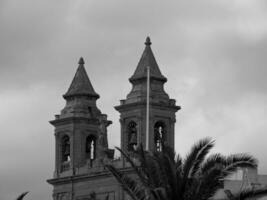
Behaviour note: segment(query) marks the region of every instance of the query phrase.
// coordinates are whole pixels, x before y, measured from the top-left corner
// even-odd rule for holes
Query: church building
[[[129,199],[127,195],[122,189],[117,181],[105,168],[105,164],[111,164],[120,169],[126,173],[131,174],[132,172],[128,164],[122,158],[114,159],[114,149],[109,149],[107,135],[107,127],[112,123],[107,116],[98,109],[96,101],[100,98],[99,94],[95,91],[86,72],[83,58],[80,58],[78,68],[69,88],[63,97],[66,101],[66,105],[61,111],[50,123],[55,127],[55,168],[53,178],[47,181],[53,186],[53,200],[89,200],[94,194],[97,200],[106,199],[107,195],[110,200],[125,200]],[[161,151],[163,142],[174,148],[176,113],[180,108],[176,103],[164,90],[164,85],[168,79],[162,74],[151,49],[150,37],[147,37],[143,53],[132,76],[129,78],[132,88],[128,95],[114,108],[120,113],[121,135],[120,133],[121,149],[130,153],[139,145],[142,144],[150,151]],[[267,186],[267,175],[258,175],[257,170],[245,169],[240,169],[239,172],[224,182],[224,188],[215,195],[214,199],[225,199],[225,195],[224,190],[230,190],[236,192],[247,187],[256,187]]]
[[[80,58],[78,68],[74,77],[68,90],[63,96],[66,101],[66,105],[61,111],[50,123],[55,127],[55,169],[53,178],[47,181],[53,186],[53,200],[88,200],[93,192],[99,200],[104,199],[108,195],[110,200],[122,200],[127,199],[122,189],[115,179],[105,168],[105,164],[110,163],[126,172],[132,173],[123,159],[114,159],[114,149],[108,149],[107,128],[112,122],[108,119],[107,115],[102,113],[98,108],[96,102],[100,96],[94,89],[86,72],[83,58]],[[121,148],[125,151],[131,152],[140,144],[146,144],[147,150],[152,151],[156,150],[161,151],[163,141],[174,148],[174,129],[176,120],[175,115],[180,108],[176,103],[164,90],[164,85],[168,79],[162,74],[153,54],[149,37],[147,37],[145,44],[145,48],[141,57],[133,74],[129,79],[132,85],[132,89],[124,100],[120,100],[120,105],[114,107],[120,113],[121,135]]]

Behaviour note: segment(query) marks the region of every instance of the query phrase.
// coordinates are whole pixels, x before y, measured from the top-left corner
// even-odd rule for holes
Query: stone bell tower
[[[55,126],[56,148],[56,156],[55,172],[56,176],[60,176],[64,174],[75,175],[83,173],[78,169],[86,165],[93,167],[105,154],[104,151],[108,150],[108,145],[106,127],[112,122],[107,120],[107,116],[101,113],[97,107],[96,100],[100,97],[94,90],[85,70],[83,58],[79,59],[79,65],[72,82],[67,92],[63,96],[66,101],[66,105],[63,109],[60,114],[55,116],[55,120],[51,121],[50,123]]]
[[[132,151],[135,147],[141,143],[142,143],[144,147],[148,138],[148,150],[152,151],[156,150],[160,151],[162,147],[162,142],[166,143],[172,147],[174,147],[174,137],[175,113],[181,108],[176,105],[174,99],[170,99],[168,95],[164,90],[164,85],[167,80],[167,78],[163,76],[156,61],[151,48],[151,42],[149,37],[147,37],[144,50],[140,60],[134,73],[129,79],[129,80],[132,85],[132,89],[125,100],[121,100],[121,104],[115,107],[116,110],[120,112],[121,134],[121,149],[128,151]],[[146,123],[147,125],[146,117],[147,85],[147,66],[150,70],[149,105],[149,137],[146,138]]]
[[[123,199],[124,194],[120,186],[105,168],[105,162],[113,162],[114,149],[108,149],[107,128],[112,122],[107,119],[107,115],[101,113],[96,104],[96,102],[99,96],[95,91],[91,83],[85,70],[83,58],[81,58],[76,73],[68,90],[63,96],[66,101],[66,106],[62,109],[60,114],[55,116],[55,119],[49,122],[55,127],[55,171],[52,179],[47,180],[53,187],[53,200],[86,200],[91,198],[92,194],[96,195],[98,200],[104,200],[108,195],[110,200],[118,200]]]

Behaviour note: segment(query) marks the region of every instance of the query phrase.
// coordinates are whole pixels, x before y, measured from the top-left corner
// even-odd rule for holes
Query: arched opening
[[[96,157],[96,137],[92,135],[88,135],[90,136],[87,136],[86,141],[86,149],[85,147],[86,154],[86,158],[92,160],[94,160]]]
[[[66,136],[62,137],[62,162],[66,162],[70,161],[70,141],[69,136],[65,135]]]
[[[156,151],[162,151],[163,145],[166,139],[166,127],[164,123],[160,121],[158,122],[156,122],[154,126],[154,142]]]
[[[128,125],[128,151],[134,151],[137,145],[137,124],[133,121],[131,121]]]

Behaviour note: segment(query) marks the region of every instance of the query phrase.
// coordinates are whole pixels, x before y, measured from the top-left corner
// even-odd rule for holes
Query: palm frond
[[[202,163],[201,168],[201,174],[205,174],[206,173],[211,169],[218,166],[218,167],[221,166],[221,167],[225,166],[226,160],[225,156],[222,155],[218,153],[217,154],[213,154],[211,155]]]
[[[230,200],[244,200],[250,198],[259,198],[267,195],[267,189],[266,187],[264,188],[259,188],[257,189],[253,188],[247,189],[235,194],[232,194],[231,191],[229,196],[229,192],[227,191],[225,191],[226,195],[227,193],[228,192],[228,195],[227,195]]]
[[[221,170],[222,169],[215,166],[215,167],[211,169],[204,174],[201,175],[203,176],[194,179],[195,183],[196,182],[193,186],[194,188],[191,187],[190,189],[195,191],[195,198],[200,199],[209,199],[214,196],[218,189],[222,188],[223,187],[223,183]]]
[[[149,187],[152,188],[158,187],[164,185],[166,182],[167,184],[167,177],[166,177],[164,172],[165,172],[164,166],[161,162],[161,158],[160,160],[159,155],[151,155],[147,154],[146,158],[147,164],[147,169],[149,173],[148,172],[149,180]]]
[[[212,148],[214,147],[214,140],[212,140],[208,138],[207,138],[202,141],[200,141],[202,144],[203,145],[202,148],[199,149],[199,151],[196,156],[195,161],[195,163],[193,164],[190,176],[192,177],[196,174],[195,173],[199,171],[200,167],[204,160],[207,155],[211,149]],[[201,145],[199,146],[201,147]]]
[[[23,198],[30,192],[26,191],[28,192],[25,192],[19,195],[16,199],[17,200],[23,200]]]
[[[178,154],[177,154],[175,162],[175,166],[177,170],[178,168],[181,172],[183,163],[182,161],[182,157]]]
[[[134,170],[140,179],[143,183],[145,185],[149,185],[148,180],[147,182],[147,177],[144,171],[143,169],[142,171],[142,168],[136,165],[136,164],[128,153],[125,152],[121,149],[117,147],[115,147],[123,156],[126,160],[126,161],[130,163],[131,166]]]
[[[168,155],[168,156],[172,162],[175,162],[175,158],[176,154],[173,148],[167,145],[163,142],[162,141],[163,146],[162,151],[164,154]]]
[[[125,175],[111,165],[106,165],[107,169],[111,172],[116,179],[121,185],[124,190],[130,195],[133,200],[145,200],[146,196],[145,193],[145,189],[141,187],[139,182],[132,178]]]
[[[198,161],[197,159],[199,158],[200,152],[203,152],[202,157],[205,152],[207,147],[207,152],[213,145],[213,141],[210,140],[212,139],[206,138],[205,138],[201,140],[194,145],[193,146],[191,149],[191,150],[184,160],[183,169],[184,177],[190,177],[190,175],[195,166]]]
[[[159,187],[161,188],[155,188],[155,189],[151,191],[151,194],[153,198],[151,199],[156,200],[164,200],[168,199],[165,188],[163,187]]]
[[[257,168],[257,164],[258,162],[253,156],[245,154],[235,154],[227,157],[226,160],[225,165],[223,170],[224,176],[225,177],[237,171],[239,167],[240,168],[253,168],[253,169]]]
[[[209,150],[211,148],[209,144],[213,145],[211,144],[214,142],[210,140],[212,139],[206,138],[204,138],[195,144],[191,149],[191,150],[184,160],[183,165],[182,173],[184,174],[182,176],[183,182],[181,186],[181,193],[184,193],[185,189],[187,186],[188,179],[192,178],[191,177],[191,172],[195,173],[194,172],[194,169],[198,166],[195,166],[198,161],[197,159],[198,159],[199,152],[205,151],[205,149]]]
[[[144,151],[142,144],[140,144],[140,145],[136,152],[140,162],[140,166],[141,168],[144,172],[147,177],[148,183],[147,181],[147,186],[151,188],[156,186],[158,182],[156,175],[158,171],[158,167],[160,167],[156,164],[155,157],[148,152]]]
[[[240,166],[240,167],[244,167],[257,168],[258,163],[257,159],[252,156],[248,154],[235,154],[231,155],[226,158],[226,163],[224,164],[229,165],[231,165],[235,163],[240,163],[240,165],[244,164],[244,166]]]
[[[177,190],[176,188],[178,195],[179,198],[177,199],[181,199],[182,197],[182,191],[183,187],[182,189],[183,183],[182,170],[183,166],[182,157],[178,154],[176,158],[175,167],[176,171],[176,175],[175,175],[177,183]]]
[[[170,186],[171,194],[169,191],[169,196],[172,196],[177,197],[178,195],[178,189],[179,181],[181,180],[179,176],[177,180],[177,173],[175,164],[172,159],[172,158],[169,157],[169,154],[167,154],[163,153],[162,158],[164,165],[165,172],[167,179],[168,182],[167,183],[165,186]]]

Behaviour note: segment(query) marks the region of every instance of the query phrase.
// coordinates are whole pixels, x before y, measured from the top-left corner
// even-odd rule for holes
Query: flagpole
[[[149,108],[150,92],[150,68],[151,67],[147,66],[147,94],[146,101],[147,99],[146,104],[146,149],[148,152],[149,148]]]

